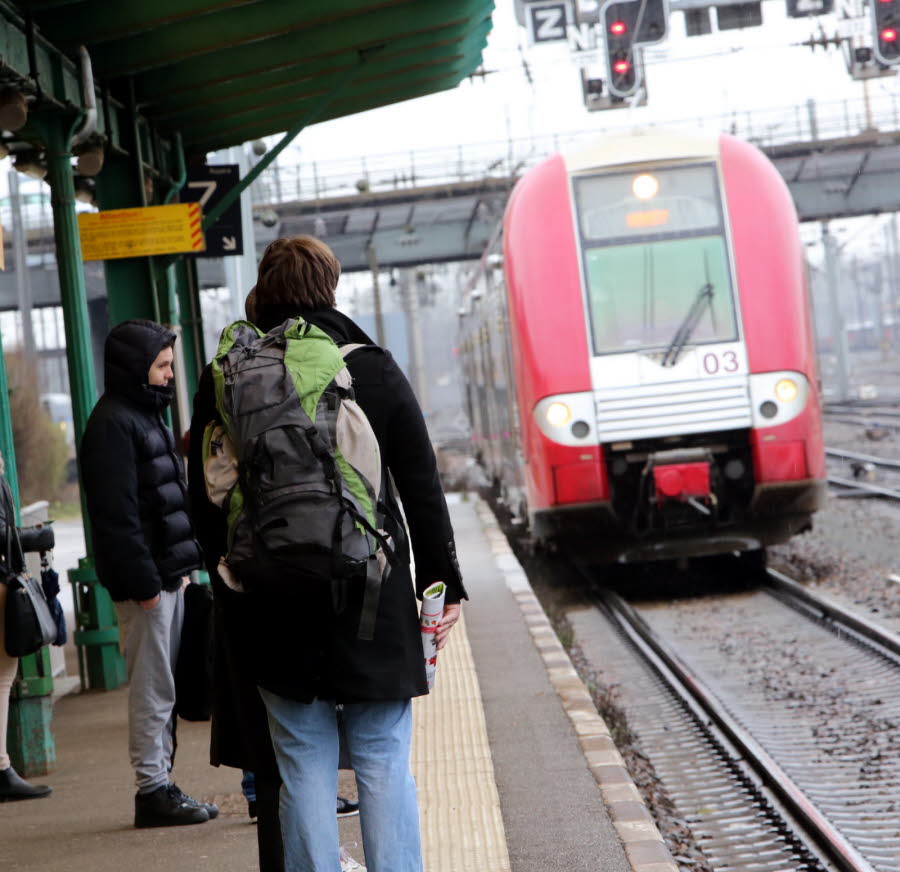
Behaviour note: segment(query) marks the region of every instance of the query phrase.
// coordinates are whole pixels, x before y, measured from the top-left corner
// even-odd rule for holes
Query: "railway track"
[[[900,405],[883,402],[879,404],[861,401],[856,403],[826,404],[823,409],[823,414],[827,421],[861,427],[876,427],[895,432],[900,428]]]
[[[900,489],[874,483],[861,478],[851,478],[829,475],[828,479],[829,483],[839,488],[835,495],[841,497],[878,496],[893,500],[900,500]],[[835,460],[846,461],[860,469],[882,469],[895,473],[900,471],[900,460],[881,457],[864,453],[826,447],[825,451],[826,457]]]
[[[693,831],[712,869],[738,870],[837,869],[847,872],[895,872],[900,869],[900,638],[811,593],[784,576],[771,572],[767,589],[744,593],[702,616],[676,602],[661,608],[630,605],[610,591],[601,592],[599,603],[616,629],[603,638],[589,612],[573,614],[573,629],[589,660],[600,656],[605,680],[614,679],[641,745]],[[811,620],[797,622],[798,612]]]

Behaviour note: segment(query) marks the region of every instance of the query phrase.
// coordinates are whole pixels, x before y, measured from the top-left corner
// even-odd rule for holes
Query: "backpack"
[[[247,591],[272,589],[273,584],[329,580],[336,613],[345,606],[348,582],[364,579],[365,587],[358,637],[373,639],[380,588],[396,558],[384,528],[385,507],[379,498],[383,485],[379,445],[368,419],[353,397],[352,380],[343,359],[360,345],[337,346],[325,332],[301,318],[290,319],[266,334],[246,320],[226,326],[211,365],[219,420],[207,425],[203,445],[204,475],[208,497],[227,514],[227,551],[220,564],[220,573],[228,586]]]

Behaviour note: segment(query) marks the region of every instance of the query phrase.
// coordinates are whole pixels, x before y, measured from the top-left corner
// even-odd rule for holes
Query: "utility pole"
[[[376,342],[380,347],[385,347],[385,335],[381,303],[379,280],[379,266],[377,258],[377,254],[373,243],[370,240],[366,247],[366,254],[369,267],[372,273],[373,285],[373,303],[375,322],[376,338]]]
[[[427,415],[429,405],[427,382],[423,349],[423,342],[420,312],[418,281],[410,281],[410,269],[404,269],[401,273],[402,290],[408,325],[408,342],[412,383],[420,405]]]
[[[830,306],[831,335],[838,366],[838,401],[846,401],[849,397],[848,360],[847,340],[843,317],[840,307],[838,281],[839,260],[837,247],[833,236],[830,232],[827,221],[821,222],[822,239],[825,255],[825,267]]]
[[[897,222],[897,214],[893,213],[885,228],[886,251],[888,266],[888,291],[887,300],[891,321],[891,327],[894,347],[896,347],[900,338],[900,295],[900,257],[898,257]]]
[[[26,358],[32,359],[36,352],[36,347],[32,317],[32,295],[27,260],[27,240],[24,226],[19,185],[19,172],[11,168],[8,173],[8,181],[12,220],[14,264],[19,309],[22,327],[22,343]]]

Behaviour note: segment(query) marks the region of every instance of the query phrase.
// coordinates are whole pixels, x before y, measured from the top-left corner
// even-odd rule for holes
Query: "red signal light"
[[[888,42],[892,43],[897,41],[898,37],[898,32],[896,28],[890,27],[885,27],[880,32],[880,40],[883,42]]]
[[[614,61],[613,68],[614,72],[621,75],[627,74],[631,69],[631,63],[625,59]]]
[[[618,20],[611,23],[609,27],[610,33],[616,36],[620,36],[626,33],[628,28],[625,22],[620,20]]]

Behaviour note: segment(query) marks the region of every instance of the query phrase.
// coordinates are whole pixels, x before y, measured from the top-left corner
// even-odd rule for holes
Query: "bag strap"
[[[7,480],[3,476],[3,495],[7,518],[7,524],[5,550],[5,556],[8,571],[12,574],[17,574],[25,570],[25,560],[18,537],[13,535],[13,530],[15,526],[15,507],[10,486]],[[14,558],[18,558],[15,563]]]
[[[371,347],[362,343],[349,343],[344,345],[339,346],[339,350],[342,356],[345,359],[353,352],[361,348]]]

